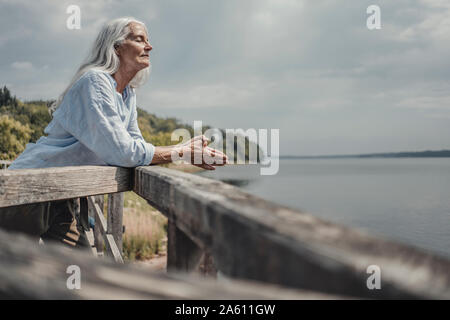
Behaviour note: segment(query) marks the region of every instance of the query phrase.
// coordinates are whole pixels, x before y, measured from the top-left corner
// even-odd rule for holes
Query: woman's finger
[[[222,162],[215,162],[210,165],[214,166],[224,166],[228,163],[224,161],[220,161]]]
[[[207,170],[215,170],[215,168],[211,165],[205,163],[200,165],[195,165],[197,166]]]
[[[228,159],[227,155],[220,151],[216,149],[213,149],[209,147],[205,148],[205,150],[212,156],[216,158],[224,158],[222,159],[226,160]]]

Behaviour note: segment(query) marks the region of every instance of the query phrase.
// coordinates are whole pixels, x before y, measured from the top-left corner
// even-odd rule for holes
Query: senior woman
[[[119,18],[108,23],[101,30],[88,57],[80,67],[69,85],[52,107],[56,109],[53,114],[53,118],[45,130],[46,136],[41,137],[36,144],[28,144],[25,150],[11,165],[8,169],[37,168],[88,165],[109,165],[127,167],[132,167],[172,162],[173,156],[191,155],[190,159],[203,159],[194,165],[213,171],[215,165],[223,165],[228,158],[221,152],[208,147],[205,136],[198,136],[185,143],[173,146],[154,146],[144,140],[138,127],[137,118],[135,88],[143,84],[148,77],[150,64],[149,54],[152,49],[145,24],[133,18]],[[87,247],[88,243],[77,212],[77,203],[74,199],[18,206],[0,209],[0,227],[10,231],[23,232],[37,239],[60,241],[72,247]],[[205,156],[213,157],[216,162],[204,161]]]

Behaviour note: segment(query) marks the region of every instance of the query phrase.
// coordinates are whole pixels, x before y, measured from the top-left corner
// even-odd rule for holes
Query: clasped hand
[[[172,156],[172,160],[184,160],[194,165],[202,168],[208,170],[215,170],[215,166],[222,166],[228,163],[228,157],[222,152],[218,150],[208,147],[208,143],[210,142],[206,136],[201,135],[193,138],[186,142],[182,144],[177,145],[174,150],[175,152]]]

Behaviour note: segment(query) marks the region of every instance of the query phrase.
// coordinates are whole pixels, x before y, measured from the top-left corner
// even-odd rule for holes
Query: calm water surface
[[[406,158],[380,159],[292,159],[280,160],[280,169],[277,175],[269,176],[261,176],[257,165],[232,165],[220,168],[212,172],[203,172],[199,174],[236,185],[248,192],[274,202],[314,214],[319,217],[345,225],[366,229],[373,234],[383,235],[389,238],[416,246],[450,258],[450,158]]]

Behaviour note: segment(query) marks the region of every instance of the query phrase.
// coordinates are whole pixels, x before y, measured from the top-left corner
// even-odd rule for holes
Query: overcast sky
[[[107,1],[44,1],[0,0],[0,85],[7,85],[21,100],[40,99],[55,99],[63,90],[85,56],[102,24],[111,19],[123,16],[133,16],[146,23],[150,33],[152,70],[150,81],[138,91],[138,106],[157,115],[175,117],[192,125],[194,120],[202,120],[204,124],[222,128],[280,128],[280,153],[296,155],[380,152],[450,148],[450,1],[446,0],[313,0],[271,0]],[[70,30],[66,28],[67,8],[72,3],[81,8],[81,30]],[[381,9],[381,30],[368,30],[366,7],[376,3]]]

